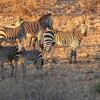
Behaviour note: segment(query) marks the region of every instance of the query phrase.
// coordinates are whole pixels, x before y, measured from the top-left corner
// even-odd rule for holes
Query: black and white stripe
[[[23,26],[23,22],[22,21],[21,25],[15,28],[4,27],[0,28],[0,43],[4,42],[2,41],[8,42],[12,42],[10,43],[16,42],[16,38],[17,39],[20,41],[21,41],[26,38],[26,32]]]
[[[71,32],[67,32],[57,31],[54,32],[50,30],[44,33],[43,36],[43,40],[42,40],[44,49],[47,49],[48,52],[51,48],[53,43],[57,44],[58,45],[66,47],[64,46],[70,46],[72,48],[71,51],[69,59],[69,62],[72,63],[72,58],[75,63],[76,61],[76,51],[80,45],[81,42],[84,36],[85,37],[87,34],[87,26],[86,28],[85,24],[81,24],[83,25],[78,29],[78,31]]]
[[[69,56],[69,62],[72,63],[72,58],[74,63],[75,61],[76,63],[76,55],[77,57],[76,52],[77,50],[80,46],[80,44],[84,37],[86,37],[87,33],[87,29],[88,28],[84,27],[83,28],[84,31],[79,30],[78,32],[68,32],[56,31],[55,36],[55,44],[57,44],[63,46],[70,46],[72,48],[71,51],[70,55]]]
[[[0,46],[0,59],[1,69],[2,77],[4,77],[3,72],[4,69],[3,66],[6,61],[12,68],[11,75],[12,77],[14,70],[14,66],[13,62],[14,60],[16,67],[15,65],[16,70],[18,66],[17,67],[17,63],[19,59],[19,54],[18,47],[16,46]]]
[[[54,34],[55,34],[52,30],[48,29],[44,32],[44,33],[42,38],[39,44],[40,47],[45,59],[47,60],[47,54],[50,53],[51,59],[52,60],[53,60],[52,49],[52,48],[55,43],[54,38]]]
[[[30,50],[25,50],[25,49],[24,47],[22,51],[21,49],[20,55],[21,53],[21,57],[25,58],[24,59],[25,64],[27,61],[32,61],[34,64],[37,70],[38,69],[43,69],[43,61],[42,52],[41,52],[37,49],[33,49],[29,51]]]
[[[43,47],[41,46],[44,51],[45,53],[45,51],[49,52],[54,44],[55,43],[54,39],[54,35],[55,33],[51,30],[47,30],[43,35],[43,37],[41,41],[42,43],[40,44],[44,46]]]
[[[52,29],[53,29],[53,21],[51,17],[51,14],[46,14],[44,15],[37,20],[35,21],[24,21],[24,23],[23,24],[26,31],[26,32],[30,34],[32,38],[31,37],[30,46],[31,46],[33,41],[31,40],[34,38],[38,37],[39,40],[40,36],[39,38],[38,35],[39,34],[45,33],[44,32],[47,28]]]

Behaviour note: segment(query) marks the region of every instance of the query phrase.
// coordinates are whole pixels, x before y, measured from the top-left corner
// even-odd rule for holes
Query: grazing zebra
[[[45,33],[44,32],[47,28],[52,29],[53,29],[53,21],[51,17],[51,14],[46,14],[44,15],[37,20],[35,21],[24,21],[23,24],[26,31],[26,32],[30,34],[31,36],[30,46],[29,47],[33,46],[32,45],[32,42],[34,42],[34,38],[36,38],[37,36],[38,40],[38,41],[42,39],[41,38],[43,34],[41,33]]]
[[[18,47],[16,46],[0,46],[0,63],[1,67],[2,79],[4,77],[3,70],[4,72],[3,64],[6,62],[12,67],[11,76],[13,76],[14,68],[13,60],[15,62],[15,66],[16,70],[18,66],[17,67],[17,63],[18,61],[20,56],[19,55]],[[16,72],[15,70],[15,74],[16,76]],[[23,65],[23,67],[24,67],[24,66]]]
[[[16,39],[20,41],[26,38],[26,32],[23,26],[23,22],[22,21],[21,25],[15,28],[4,27],[0,28],[0,45],[3,41],[7,42],[11,42],[12,43],[16,42]]]
[[[81,42],[84,36],[85,38],[87,34],[87,25],[86,27],[85,22],[83,22],[83,24],[79,27],[78,32],[69,32],[55,31],[55,35],[54,32],[50,31],[45,32],[43,35],[43,40],[42,41],[44,46],[42,47],[44,47],[49,51],[51,48],[53,43],[63,46],[70,46],[72,48],[69,59],[69,63],[72,63],[72,59],[74,63],[75,61],[76,63],[76,51],[80,45]]]

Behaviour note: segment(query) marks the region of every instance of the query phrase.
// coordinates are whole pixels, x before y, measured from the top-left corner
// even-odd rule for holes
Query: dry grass
[[[45,72],[40,74],[38,73],[33,73],[34,69],[33,70],[32,66],[26,66],[31,68],[27,68],[27,73],[28,71],[26,78],[23,80],[21,73],[22,72],[17,73],[17,75],[18,75],[16,79],[10,79],[6,74],[6,79],[0,81],[0,100],[100,100],[95,98],[99,97],[96,94],[95,87],[95,83],[97,79],[98,81],[98,73],[97,75],[98,70],[93,66],[98,67],[97,65],[100,63],[91,62],[89,63],[85,62],[85,59],[84,62],[85,64],[80,65],[82,64],[73,65],[65,64],[65,62],[59,62],[58,64],[50,66],[52,65],[49,64],[45,65],[44,68]],[[5,71],[6,73],[8,72],[6,71]],[[7,69],[8,71],[8,68]]]
[[[84,38],[81,44],[81,48],[78,49],[78,63],[76,64],[68,64],[68,60],[65,58],[67,58],[63,48],[58,48],[58,47],[54,49],[54,57],[56,58],[57,62],[58,63],[52,64],[50,63],[44,64],[44,72],[38,72],[34,69],[33,64],[27,65],[27,74],[25,79],[22,78],[22,69],[23,68],[19,67],[19,71],[17,73],[17,77],[12,79],[9,77],[10,71],[11,70],[9,66],[5,65],[5,80],[1,80],[1,72],[0,75],[0,100],[100,100],[100,94],[96,92],[96,87],[95,89],[96,84],[100,79],[100,48],[100,19],[99,14],[98,16],[100,10],[98,10],[99,6],[99,4],[98,0],[95,0],[95,2],[90,2],[94,0],[75,0],[79,2],[75,2],[70,5],[67,1],[63,0],[57,0],[61,1],[59,3],[55,0],[49,0],[52,1],[51,4],[48,0],[44,0],[44,6],[41,8],[39,0],[3,0],[1,1],[0,2],[0,26],[8,26],[14,23],[18,17],[20,17],[26,20],[36,20],[39,16],[48,11],[50,11],[53,15],[54,25],[54,29],[66,31],[67,30],[71,31],[70,30],[74,29],[77,25],[81,23],[81,22],[84,17],[84,15],[79,14],[82,13],[87,15],[86,25],[87,24],[89,28],[89,31],[86,38]],[[71,48],[66,48],[66,52],[68,53],[70,49]],[[94,13],[90,14],[92,10],[96,12],[94,15]],[[83,11],[88,11],[88,14],[87,12]]]
[[[64,52],[63,53],[63,48],[58,49],[57,47],[55,50],[55,54],[54,52],[55,57],[59,58],[59,60],[57,63],[53,64],[50,63],[44,64],[44,71],[39,72],[35,70],[33,64],[27,65],[27,72],[26,77],[24,80],[22,77],[22,69],[20,65],[19,70],[17,73],[17,77],[12,79],[9,77],[10,71],[10,67],[6,65],[5,66],[5,80],[1,80],[1,77],[0,80],[0,100],[99,100],[100,98],[100,96],[98,92],[96,92],[98,88],[97,84],[100,79],[100,60],[96,60],[95,57],[96,51],[100,52],[99,51],[100,41],[99,37],[100,35],[95,33],[93,34],[88,34],[88,35],[84,40],[82,43],[82,48],[78,50],[78,61],[80,61],[76,64],[68,64],[68,61],[65,59],[61,59],[62,55],[64,55],[63,57],[65,57]],[[85,53],[89,55],[85,57]]]

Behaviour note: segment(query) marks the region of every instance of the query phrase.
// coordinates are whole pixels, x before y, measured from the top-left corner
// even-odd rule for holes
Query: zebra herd
[[[78,47],[79,47],[81,42],[83,38],[83,37],[87,35],[87,27],[84,21],[79,29],[79,31],[72,32],[68,32],[56,31],[53,29],[53,22],[52,15],[50,14],[45,14],[45,15],[41,17],[36,21],[31,22],[29,21],[25,21],[21,19],[20,22],[20,26],[19,26],[15,28],[4,27],[0,28],[0,61],[1,67],[2,77],[4,76],[3,73],[3,63],[7,61],[11,66],[12,67],[11,76],[15,75],[13,74],[15,68],[17,71],[18,63],[20,60],[23,70],[23,75],[25,75],[26,71],[26,64],[27,60],[29,60],[33,61],[34,64],[37,69],[43,69],[43,60],[44,62],[43,56],[43,52],[50,52],[53,46],[55,46],[55,44],[65,46],[63,45],[69,46],[72,48],[71,51],[69,58],[69,63],[72,63],[72,59],[75,64],[76,60],[76,51]],[[34,41],[33,41],[35,38],[35,45],[38,41],[38,44],[41,49],[41,51],[39,50],[35,47],[35,48],[31,50],[27,50],[21,45],[20,45],[23,40],[26,39],[28,34],[30,34],[31,35],[30,46],[32,46]],[[2,46],[2,44],[4,41],[7,42],[17,42],[17,46]],[[16,72],[15,70],[15,74],[16,76]],[[21,48],[19,47],[22,46]]]

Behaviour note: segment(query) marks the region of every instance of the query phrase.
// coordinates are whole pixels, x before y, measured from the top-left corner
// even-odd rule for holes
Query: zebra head
[[[47,29],[45,28],[53,29],[53,21],[51,16],[52,16],[50,13],[48,14],[46,14],[39,19],[40,25],[42,29]]]
[[[87,19],[83,20],[81,26],[80,25],[80,30],[81,34],[85,37],[87,36],[87,29],[88,29],[86,24],[86,20]]]

